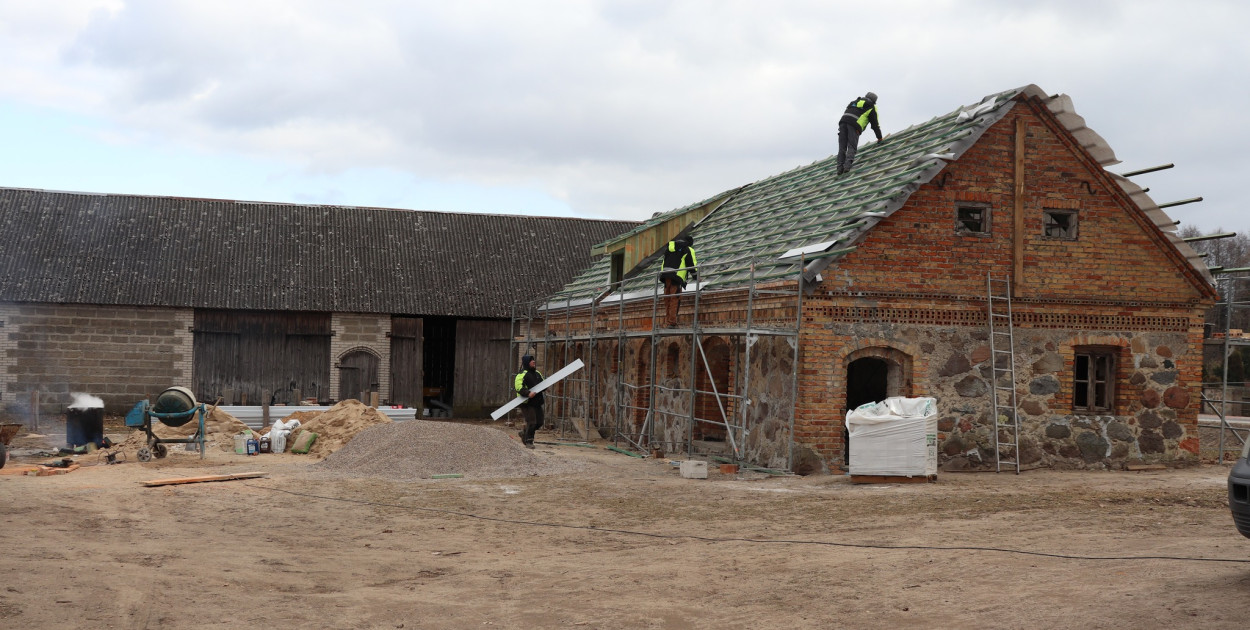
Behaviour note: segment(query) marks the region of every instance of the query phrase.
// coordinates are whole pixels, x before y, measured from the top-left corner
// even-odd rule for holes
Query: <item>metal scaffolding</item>
[[[580,358],[587,367],[548,390],[554,413],[548,412],[548,421],[563,440],[586,441],[593,430],[612,442],[615,449],[650,455],[657,451],[699,456],[769,472],[780,472],[751,463],[741,448],[750,432],[748,416],[752,378],[752,348],[764,337],[786,339],[792,352],[789,382],[792,399],[785,422],[789,432],[786,471],[793,462],[795,406],[798,400],[797,375],[803,294],[801,276],[806,260],[800,256],[794,271],[757,276],[758,257],[745,257],[697,265],[699,280],[690,283],[693,288],[673,297],[661,294],[660,270],[645,274],[653,279],[650,290],[640,288],[641,275],[596,287],[590,299],[585,289],[558,293],[541,300],[513,305],[512,357],[531,352],[545,357],[547,366],[555,368]],[[687,376],[678,388],[658,382],[658,354],[662,341],[683,338],[690,346]],[[737,358],[737,369],[730,369],[720,388],[704,342],[714,335],[730,343],[730,366]],[[629,340],[647,339],[638,350],[650,353],[644,375],[625,366]],[[655,429],[660,418],[685,422],[683,441],[665,440]],[[661,327],[666,299],[681,299],[682,313],[677,327]],[[656,407],[661,394],[684,398],[684,414]],[[605,371],[599,349],[614,343],[614,364]],[[698,439],[706,430],[724,434],[723,445]],[[700,414],[699,401],[715,400],[712,414]],[[747,271],[746,281],[717,282],[733,273],[739,276]],[[723,307],[726,299],[735,305],[731,317]],[[615,374],[615,383],[605,378],[596,379],[596,374]],[[610,409],[597,403],[609,396],[613,402]],[[777,312],[793,314],[788,319],[776,317]],[[770,257],[768,267],[776,267],[776,258]],[[708,303],[718,303],[722,308],[707,308]]]
[[[1226,275],[1218,279],[1217,285],[1222,299],[1213,308],[1214,322],[1208,321],[1203,343],[1203,371],[1202,402],[1199,413],[1207,409],[1218,418],[1218,424],[1210,423],[1201,426],[1219,429],[1218,450],[1218,462],[1223,463],[1229,450],[1240,453],[1250,435],[1250,425],[1245,416],[1250,403],[1250,392],[1246,388],[1247,380],[1245,372],[1239,367],[1240,379],[1230,379],[1230,358],[1235,355],[1240,359],[1243,352],[1250,353],[1250,330],[1241,327],[1250,320],[1250,275]],[[1208,379],[1212,362],[1219,366],[1219,380]],[[1215,362],[1206,360],[1214,351],[1220,353]],[[1225,272],[1247,271],[1238,269]],[[1218,398],[1212,396],[1218,390]],[[1234,397],[1240,391],[1241,398]]]

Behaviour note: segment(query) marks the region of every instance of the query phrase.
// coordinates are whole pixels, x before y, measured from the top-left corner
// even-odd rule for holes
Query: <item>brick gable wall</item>
[[[995,421],[989,395],[993,378],[986,313],[986,273],[1013,274],[1018,263],[1024,270],[1013,305],[1021,451],[1002,454],[1030,466],[1102,468],[1134,461],[1190,462],[1196,458],[1203,314],[1215,293],[1038,102],[1021,101],[939,176],[912,194],[905,205],[872,229],[854,251],[826,269],[814,293],[803,298],[798,364],[792,372],[787,343],[780,337],[764,340],[748,362],[736,349],[729,362],[731,392],[749,399],[744,416],[750,433],[743,450],[749,462],[807,473],[844,468],[847,365],[868,356],[888,362],[889,394],[938,398],[940,463],[945,471],[993,466]],[[1072,374],[1075,354],[1087,345],[1117,349],[1114,409],[1098,415],[1075,411]],[[667,447],[685,437],[681,418],[691,410],[681,391],[690,384],[688,335],[661,342],[678,346],[680,359],[655,403]],[[746,294],[742,291],[702,296],[698,323],[707,328],[742,326]],[[651,329],[650,302],[600,311],[592,328],[607,338],[619,325],[636,332]],[[1044,209],[1077,210],[1079,237],[1071,241],[1043,237]],[[956,230],[956,205],[963,202],[991,208],[989,235],[965,235]],[[1024,214],[1018,262],[1014,219],[1017,124],[1023,129]],[[755,324],[794,322],[794,300],[775,297],[755,302]],[[552,338],[587,333],[593,324],[585,314],[552,319]],[[606,369],[590,377],[606,392],[615,381],[647,382],[646,370],[624,375]],[[609,394],[594,397],[601,426],[611,426],[615,403]],[[693,299],[682,295],[682,324],[689,322]],[[750,385],[744,387],[743,366],[750,364]],[[697,415],[712,415],[705,405]]]
[[[1024,276],[1015,280],[1019,296],[1049,299],[1089,299],[1189,303],[1203,296],[1186,274],[1185,260],[1167,253],[1172,249],[1146,226],[1139,210],[1125,210],[1126,199],[1118,191],[1106,188],[1102,169],[1082,154],[1075,153],[1069,140],[1034,109],[1021,103],[992,127],[960,159],[912,195],[905,206],[877,225],[862,243],[827,273],[826,286],[854,291],[890,291],[965,295],[985,295],[985,272],[1013,273],[1014,144],[1016,119],[1022,119],[1025,126]],[[988,236],[956,234],[956,206],[962,201],[989,205],[991,230]],[[1043,209],[1077,210],[1080,239],[1071,241],[1042,237]]]
[[[1020,103],[937,178],[914,193],[905,205],[874,228],[859,247],[824,273],[827,279],[803,308],[813,325],[805,328],[795,435],[832,467],[843,466],[846,364],[862,352],[892,353],[913,376],[906,385],[911,395],[939,397],[939,442],[947,468],[984,466],[994,450],[985,296],[987,271],[1002,276],[1014,272],[1014,161],[1017,118],[1025,128],[1023,274],[1014,301],[1022,462],[1069,466],[1100,466],[1115,460],[1190,460],[1197,454],[1197,394],[1201,379],[1201,326],[1208,297],[1185,263],[1128,203],[1097,166],[1039,108]],[[1072,376],[1074,348],[1087,345],[1122,347],[1115,410],[1104,417],[1073,413]],[[1071,241],[1043,237],[1043,209],[1070,209],[1078,211],[1079,237]],[[956,208],[962,201],[990,208],[990,234],[962,235],[956,228]]]

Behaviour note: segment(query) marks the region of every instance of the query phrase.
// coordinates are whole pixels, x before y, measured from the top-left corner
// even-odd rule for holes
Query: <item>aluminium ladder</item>
[[[1004,464],[1014,465],[1016,474],[1020,473],[1019,440],[1020,430],[1017,401],[1013,325],[1011,298],[1011,278],[1009,274],[997,280],[991,271],[987,276],[987,293],[992,375],[990,391],[993,409],[995,444],[996,472],[1001,472]],[[1004,459],[1004,450],[1010,453],[1009,459]]]

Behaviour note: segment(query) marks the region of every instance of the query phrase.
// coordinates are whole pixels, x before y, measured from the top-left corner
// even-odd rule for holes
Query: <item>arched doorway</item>
[[[631,385],[634,392],[631,433],[639,433],[644,427],[651,402],[651,362],[652,346],[650,340],[642,340],[636,351],[635,367]]]
[[[724,340],[717,337],[710,337],[703,343],[703,351],[707,361],[707,367],[703,363],[703,357],[696,357],[696,385],[697,391],[695,409],[696,417],[706,421],[696,423],[694,427],[694,439],[700,440],[723,441],[727,439],[727,432],[723,423],[728,418],[732,418],[733,411],[730,405],[730,348]]]
[[[338,368],[340,372],[339,400],[354,399],[359,399],[362,392],[375,392],[379,390],[378,374],[379,370],[379,358],[368,350],[358,349],[347,353],[340,359]],[[360,401],[368,404],[367,400]]]
[[[846,358],[846,405],[844,409],[848,412],[866,403],[879,402],[889,397],[910,395],[911,387],[911,357],[900,350],[886,347],[860,349]],[[850,448],[849,433],[844,425],[843,432],[844,457],[843,462],[849,464]]]

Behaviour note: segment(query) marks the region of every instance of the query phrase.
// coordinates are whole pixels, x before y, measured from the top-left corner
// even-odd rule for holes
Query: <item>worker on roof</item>
[[[864,96],[854,100],[849,104],[840,120],[838,133],[839,147],[837,159],[837,174],[841,175],[851,169],[857,149],[860,135],[870,124],[875,134],[879,143],[883,137],[878,121],[877,96],[874,92],[867,92]]]
[[[543,404],[544,400],[542,392],[530,391],[543,381],[543,377],[537,369],[536,358],[531,355],[527,354],[522,357],[522,370],[514,377],[514,389],[518,396],[528,399],[519,405],[525,421],[525,427],[518,431],[518,435],[526,448],[533,449],[535,432],[543,426],[544,420]]]
[[[663,283],[666,303],[665,325],[674,328],[677,324],[680,299],[679,295],[686,286],[688,279],[697,279],[697,258],[692,247],[694,240],[691,235],[681,235],[668,243],[664,253],[663,268],[659,279]]]

